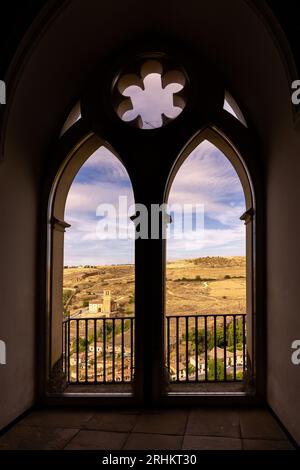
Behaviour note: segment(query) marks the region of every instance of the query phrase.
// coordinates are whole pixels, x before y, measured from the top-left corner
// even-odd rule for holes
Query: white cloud
[[[144,90],[135,85],[127,87],[122,94],[131,98],[133,109],[125,112],[122,118],[125,121],[130,121],[134,119],[139,115],[141,116],[143,123],[143,128],[148,129],[160,127],[162,126],[162,114],[164,114],[170,118],[175,118],[180,114],[182,110],[180,107],[174,106],[173,99],[173,94],[181,90],[183,86],[177,83],[172,83],[163,88],[162,89],[161,75],[157,73],[151,73],[144,78]]]
[[[167,259],[175,259],[191,257],[198,257],[210,255],[210,256],[241,255],[245,255],[245,235],[244,226],[243,226],[232,229],[206,229],[203,234],[199,234],[199,238],[191,240],[169,240],[167,244]]]
[[[89,183],[74,182],[71,187],[69,193],[66,204],[65,215],[66,221],[74,213],[86,213],[88,212],[96,214],[97,207],[101,204],[112,204],[116,206],[118,205],[119,196],[125,196],[128,200],[128,205],[134,204],[134,200],[131,188],[123,185],[125,184],[99,182],[99,183]]]
[[[241,184],[232,166],[223,154],[210,143],[205,141],[193,151],[180,168],[173,182],[169,197],[168,204],[204,204],[205,217],[204,236],[190,240],[167,240],[168,258],[181,258],[211,254],[244,254],[245,246],[245,228],[239,218],[245,209]],[[118,159],[108,150],[102,147],[85,163],[72,184],[66,203],[65,220],[72,225],[65,234],[65,264],[104,264],[133,262],[134,240],[99,240],[97,225],[101,218],[95,215],[99,204],[112,203],[118,209],[119,196],[127,196],[129,205],[133,204],[133,193],[127,173]],[[119,229],[124,238],[126,234],[128,218],[126,210],[122,209],[120,214]],[[105,219],[109,224],[113,223],[112,217]]]
[[[224,224],[232,223],[240,217],[245,209],[242,186],[238,177],[230,162],[227,159],[219,150],[208,141],[204,141],[192,152],[182,165],[176,175],[171,188],[168,201],[170,204],[175,203],[179,203],[203,204],[207,215],[211,218]]]

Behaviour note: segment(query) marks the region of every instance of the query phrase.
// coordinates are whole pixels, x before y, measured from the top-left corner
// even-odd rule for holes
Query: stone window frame
[[[247,380],[254,386],[252,396],[256,398],[264,396],[265,384],[264,330],[265,317],[264,306],[264,202],[263,179],[258,150],[252,130],[222,108],[227,88],[211,66],[203,67],[203,59],[196,67],[190,52],[171,52],[184,67],[190,80],[189,97],[181,114],[167,126],[146,132],[137,128],[132,128],[119,119],[109,100],[111,80],[123,61],[130,61],[134,51],[128,52],[128,57],[123,57],[102,66],[94,75],[80,101],[81,118],[66,130],[59,140],[54,154],[53,171],[49,178],[47,234],[46,319],[47,342],[45,351],[46,371],[44,378],[44,391],[49,396],[63,396],[64,380],[62,373],[62,357],[61,310],[62,275],[63,263],[63,235],[67,225],[64,219],[64,206],[69,186],[78,170],[89,156],[101,145],[108,147],[122,162],[131,180],[136,202],[150,203],[151,191],[146,183],[147,173],[140,162],[140,155],[152,157],[151,150],[158,149],[154,160],[147,164],[151,179],[151,170],[156,171],[157,188],[153,189],[153,202],[163,203],[178,167],[196,145],[206,139],[219,148],[232,163],[243,186],[247,210],[243,216],[246,226],[247,280],[247,329],[251,332],[247,346],[250,375]],[[145,309],[143,305],[143,288],[141,278],[144,264],[147,259],[145,242],[136,241],[135,251],[136,255],[135,277],[136,281],[136,373],[133,393],[118,398],[142,403],[167,400],[183,403],[187,396],[168,397],[164,375],[165,242],[159,239],[156,249],[155,261],[157,265],[158,276],[153,288],[157,290],[155,297],[157,314],[152,322],[158,332],[151,362],[140,339],[145,337]],[[167,142],[169,146],[167,156],[162,155],[160,148],[165,150]],[[200,393],[195,399],[200,401],[207,398]],[[209,72],[205,76],[201,73],[202,67]],[[150,57],[149,52],[143,50],[144,57]],[[103,400],[112,398],[114,394],[108,394]],[[87,397],[85,393],[79,394],[84,401]],[[94,397],[99,400],[100,393]],[[143,202],[143,190],[146,196]],[[162,174],[157,174],[158,167]]]

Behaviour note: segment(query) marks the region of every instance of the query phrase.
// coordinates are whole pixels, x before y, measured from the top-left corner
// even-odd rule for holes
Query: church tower
[[[102,313],[106,314],[110,314],[111,312],[111,291],[109,290],[104,290],[103,295]]]

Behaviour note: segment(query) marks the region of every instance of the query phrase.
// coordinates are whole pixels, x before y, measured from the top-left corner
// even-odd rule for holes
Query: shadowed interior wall
[[[268,399],[270,405],[296,440],[300,445],[300,402],[299,398],[300,382],[300,366],[293,365],[291,361],[292,350],[291,345],[295,339],[300,339],[299,293],[300,225],[298,216],[300,192],[299,180],[300,168],[299,152],[300,146],[300,133],[287,127],[285,122],[281,132],[274,133],[274,139],[270,145],[269,154],[267,196],[267,255],[268,259],[267,270],[267,293],[268,307],[267,330],[268,352]]]
[[[39,252],[37,237],[41,216],[38,211],[40,191],[51,154],[51,147],[58,137],[60,129],[73,104],[77,101],[95,66],[106,56],[121,49],[127,41],[133,41],[144,32],[154,37],[159,33],[182,42],[196,52],[197,61],[204,57],[217,65],[220,75],[239,104],[261,147],[261,158],[266,175],[267,283],[267,344],[268,358],[267,394],[269,403],[287,428],[300,444],[300,402],[295,392],[300,389],[300,369],[291,364],[291,342],[300,336],[299,298],[297,280],[299,276],[299,223],[297,215],[300,186],[298,181],[300,136],[293,126],[290,98],[290,82],[293,74],[287,75],[289,59],[284,63],[283,54],[268,27],[246,0],[215,0],[201,3],[201,10],[197,0],[142,3],[134,0],[118,3],[118,15],[111,2],[91,0],[84,1],[76,0],[62,3],[62,10],[50,21],[25,55],[21,47],[29,45],[23,42],[7,76],[8,86],[14,85],[7,106],[8,111],[4,137],[4,160],[0,166],[1,215],[2,229],[0,235],[1,259],[1,338],[7,342],[7,366],[1,368],[1,383],[0,396],[1,410],[0,427],[5,425],[34,402],[35,342],[39,340],[35,333],[36,319],[43,314],[35,306],[43,279],[36,269],[36,258]]]
[[[31,170],[30,157],[25,150],[18,146],[18,142],[15,138],[15,145],[10,158],[0,164],[0,216],[1,220],[0,243],[0,253],[1,317],[0,338],[6,342],[6,365],[0,367],[0,428],[7,424],[33,404],[36,372],[35,366],[36,356],[35,349],[36,339],[36,297],[37,293],[36,274],[37,228],[37,209],[38,199]]]

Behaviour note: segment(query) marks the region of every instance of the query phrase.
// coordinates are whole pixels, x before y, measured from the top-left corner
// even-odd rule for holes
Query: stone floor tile
[[[196,436],[194,435],[213,436],[222,436],[227,437],[240,438],[239,419],[237,412],[226,409],[217,409],[215,408],[211,409],[193,409],[190,413],[187,425],[186,434]]]
[[[286,439],[286,435],[274,418],[268,410],[260,409],[251,409],[247,410],[243,410],[239,412],[240,420],[241,432],[242,438],[264,439],[275,440],[282,440]]]
[[[33,411],[32,413],[22,420],[22,424],[26,425],[35,426],[42,426],[72,428],[80,428],[92,417],[93,413],[92,411],[73,410],[59,409],[53,409],[49,408],[48,410],[37,411]]]
[[[106,431],[85,430],[81,430],[69,443],[65,448],[65,450],[120,450],[124,444],[128,435],[127,433],[110,432]]]
[[[21,424],[17,424],[0,438],[0,450],[58,450],[63,449],[68,442],[78,433],[79,429],[32,426],[29,426]]]
[[[182,449],[187,450],[242,450],[242,443],[241,439],[235,438],[220,437],[208,436],[197,436],[185,435],[184,438],[183,445]]]
[[[90,420],[86,422],[84,427],[87,429],[91,429],[107,431],[130,432],[133,428],[137,420],[138,416],[137,414],[131,414],[128,412],[115,412],[111,411],[103,412],[99,411],[99,412],[94,413]]]
[[[188,412],[184,410],[177,410],[163,410],[147,411],[143,413],[138,417],[135,425],[133,429],[134,433],[164,434],[177,435],[183,435],[185,431],[188,414]]]
[[[289,441],[285,440],[268,440],[248,439],[244,439],[243,442],[243,449],[248,450],[294,450],[294,447]]]
[[[135,433],[131,433],[123,449],[126,450],[177,450],[181,449],[182,441],[182,436],[169,435],[163,434],[151,434]]]

